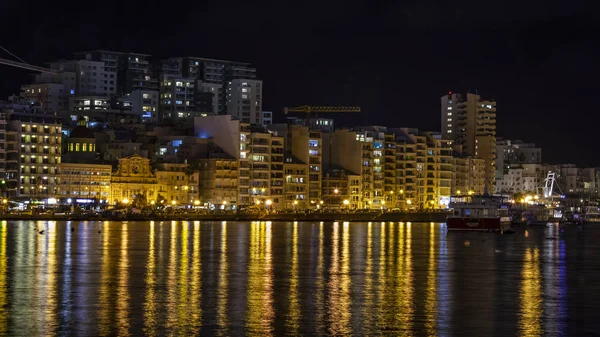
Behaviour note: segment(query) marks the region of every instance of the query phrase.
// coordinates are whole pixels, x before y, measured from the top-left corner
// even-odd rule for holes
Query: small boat
[[[511,219],[508,215],[509,204],[507,198],[503,197],[483,195],[470,195],[466,196],[457,196],[451,197],[449,206],[452,210],[452,214],[447,217],[447,227],[448,231],[504,231],[510,228],[511,223]]]

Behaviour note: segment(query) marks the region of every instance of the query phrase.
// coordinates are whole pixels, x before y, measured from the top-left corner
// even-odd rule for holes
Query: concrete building
[[[441,97],[441,112],[442,132],[443,138],[453,140],[455,146],[460,146],[462,150],[470,154],[485,160],[486,164],[485,177],[486,191],[490,192],[494,190],[495,183],[494,182],[496,174],[495,170],[496,162],[496,102],[492,100],[485,100],[478,94],[468,93],[465,95],[449,92],[448,94]]]
[[[191,78],[176,77],[168,75],[161,76],[160,87],[160,101],[158,118],[160,122],[171,123],[178,123],[187,120],[191,120],[201,114],[196,110],[195,89],[195,81]]]
[[[117,94],[117,72],[112,69],[105,67],[105,63],[101,61],[83,60],[60,60],[50,63],[50,68],[58,71],[75,75],[75,85],[73,91],[68,92],[70,95],[83,96],[90,95],[109,96],[113,96]]]
[[[374,141],[372,137],[367,137],[366,132],[347,129],[339,129],[332,133],[327,133],[323,134],[323,143],[329,144],[323,148],[323,155],[324,167],[327,169],[337,167],[347,171],[355,173],[360,176],[361,184],[360,188],[362,194],[357,208],[372,208],[379,209],[382,205],[382,196],[376,198],[373,191],[374,165]]]
[[[496,143],[496,179],[502,179],[503,175],[507,172],[509,166],[517,164],[542,164],[542,149],[536,146],[532,143],[525,143],[520,140],[516,140],[514,141],[501,138],[497,138]]]
[[[238,159],[230,158],[215,158],[201,159],[199,162],[200,169],[199,178],[199,189],[200,193],[199,198],[203,204],[217,208],[228,209],[235,208],[238,203],[239,162]]]
[[[102,50],[95,50],[93,51],[76,53],[75,56],[80,60],[101,62],[103,70],[107,75],[107,85],[114,87],[114,94],[121,96],[131,93],[135,90],[158,90],[158,79],[154,75],[154,70],[151,65],[151,56],[146,54],[134,53],[125,53]],[[80,93],[86,95],[90,93]],[[114,78],[110,76],[114,74]]]
[[[146,123],[157,124],[159,120],[158,109],[159,111],[159,92],[152,90],[144,90],[138,89],[129,94],[126,99],[131,102],[132,106],[132,113],[139,115],[142,123]]]
[[[239,161],[239,183],[238,206],[257,205],[265,205],[269,208],[281,208],[283,203],[283,184],[284,142],[282,137],[259,126],[252,127],[235,119],[228,115],[196,117],[194,131],[199,138],[212,138],[215,144],[227,154]]]
[[[452,186],[451,195],[458,195],[472,193],[476,195],[480,195],[484,193],[484,180],[485,160],[462,153],[454,153],[452,157],[453,170],[452,175]]]
[[[548,169],[545,165],[539,164],[513,164],[508,166],[505,174],[503,174],[502,178],[496,180],[495,192],[501,194],[510,194],[523,193],[540,194]]]
[[[198,106],[199,104],[198,100],[200,99],[204,102],[206,102],[206,97],[203,98],[203,95],[209,95],[210,103],[211,108],[210,111],[213,115],[218,115],[222,111],[226,110],[223,102],[225,97],[224,93],[224,89],[222,84],[212,83],[208,83],[198,80],[196,83],[196,94],[197,98],[196,103]],[[207,113],[207,108],[199,110]]]
[[[0,197],[6,197],[8,189],[6,185],[6,152],[7,148],[6,144],[7,138],[7,124],[6,113],[0,105],[0,193]]]
[[[358,209],[360,201],[360,176],[342,169],[334,168],[324,173],[323,179],[323,207],[327,209],[344,210],[351,210]]]
[[[281,136],[285,138],[284,144],[286,156],[295,158],[308,165],[309,176],[308,179],[308,201],[313,209],[319,204],[322,199],[321,197],[323,164],[323,135],[321,131],[317,130],[312,130],[305,126],[301,125],[284,124],[279,123],[269,125],[266,127]]]
[[[84,117],[89,122],[105,124],[106,123],[114,125],[127,125],[140,123],[141,115],[133,111],[131,103],[118,101],[116,98],[108,98],[104,96],[76,96],[70,98],[70,111],[66,111],[61,115],[66,123],[70,122],[74,125],[80,117]]]
[[[309,199],[309,174],[308,165],[297,158],[289,155],[285,159],[283,166],[284,170],[284,199],[283,208],[290,210],[304,210],[312,207]],[[313,209],[316,206],[312,205]]]
[[[273,112],[271,111],[263,111],[262,114],[262,124],[265,126],[269,126],[267,125],[273,124]]]
[[[68,105],[64,102],[68,102],[64,84],[52,83],[35,83],[33,84],[25,85],[21,86],[21,97],[25,99],[30,104],[38,105],[43,109],[49,112],[59,112],[57,111],[68,109]]]
[[[228,82],[226,93],[227,97],[227,114],[234,116],[236,118],[240,119],[241,122],[254,125],[262,125],[262,81],[258,80],[239,79],[235,79]]]
[[[58,186],[56,198],[59,198],[59,203],[68,204],[80,204],[97,203],[95,204],[110,203],[112,165],[93,163],[80,163],[64,162],[59,164],[60,172],[59,178],[61,184]]]
[[[157,197],[156,202],[160,202],[164,200],[165,204],[173,206],[189,206],[194,205],[194,201],[199,199],[199,172],[188,172],[188,163],[157,163],[155,173],[157,181]]]
[[[61,161],[62,145],[62,121],[53,115],[38,113],[8,112],[7,117],[8,121],[7,130],[7,184],[15,188],[9,196],[14,197],[20,197],[44,199],[56,196],[59,179],[59,165]]]

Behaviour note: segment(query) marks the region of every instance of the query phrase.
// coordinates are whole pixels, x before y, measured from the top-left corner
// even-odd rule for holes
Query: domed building
[[[96,160],[96,140],[93,131],[88,128],[85,118],[80,117],[76,126],[70,133],[67,145],[67,153],[66,158],[68,162],[76,163],[79,162],[86,163]]]

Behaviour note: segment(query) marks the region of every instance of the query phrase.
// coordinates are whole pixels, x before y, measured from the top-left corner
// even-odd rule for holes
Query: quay
[[[377,212],[370,212],[368,213],[284,213],[262,214],[229,213],[219,214],[130,214],[108,215],[52,215],[48,214],[32,215],[18,215],[8,214],[0,215],[0,220],[19,220],[42,221],[329,221],[340,221],[357,222],[372,221],[415,222],[445,222],[448,212],[389,212],[385,213]]]

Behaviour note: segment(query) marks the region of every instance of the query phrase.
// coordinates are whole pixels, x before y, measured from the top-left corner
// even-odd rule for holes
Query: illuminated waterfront
[[[0,335],[141,335],[160,336],[170,333],[177,335],[323,335],[388,333],[395,335],[584,335],[594,333],[600,326],[595,320],[600,304],[600,259],[596,253],[600,247],[600,228],[568,229],[559,234],[554,227],[536,228],[505,236],[483,233],[446,233],[444,224],[385,222],[360,223],[258,222],[4,222],[0,223]],[[552,235],[558,240],[546,240]]]

